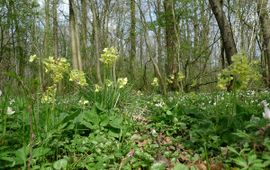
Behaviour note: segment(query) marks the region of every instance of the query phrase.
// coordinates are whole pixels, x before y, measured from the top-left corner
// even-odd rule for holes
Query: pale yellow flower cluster
[[[102,90],[102,87],[97,84],[94,85],[95,89],[95,90],[93,91],[98,92]]]
[[[111,80],[107,79],[105,80],[105,84],[108,88],[109,87],[113,85],[113,82]]]
[[[37,58],[37,56],[35,55],[31,55],[29,59],[29,62],[34,62]]]
[[[118,55],[117,50],[113,47],[109,48],[106,48],[102,51],[105,53],[101,54],[101,58],[99,60],[103,63],[109,66],[114,64],[116,61],[118,57]]]
[[[51,74],[51,78],[52,78],[54,83],[59,83],[63,78],[64,74],[69,72],[70,66],[71,65],[67,62],[66,58],[62,58],[62,57],[58,59],[55,58],[50,56],[49,58],[44,60],[43,62],[45,66],[45,72],[50,72]]]
[[[83,98],[82,97],[79,101],[79,103],[81,106],[85,106],[85,105],[89,104],[89,101]]]
[[[124,87],[125,87],[128,81],[127,77],[123,78],[118,78],[117,83],[117,84],[120,89]]]
[[[226,89],[227,85],[233,80],[233,89],[246,89],[251,81],[257,81],[261,79],[259,72],[256,67],[256,63],[249,63],[248,59],[245,55],[241,54],[237,54],[233,56],[232,55],[232,59],[233,63],[225,69],[222,70],[221,74],[218,75],[218,82],[217,86],[221,89]]]
[[[47,88],[47,89],[43,94],[41,99],[41,103],[48,103],[50,104],[55,103],[55,99],[57,90],[57,86],[55,84],[51,86]]]
[[[86,81],[85,74],[83,71],[77,70],[72,70],[69,75],[70,76],[69,81],[73,81],[74,82],[80,86],[81,86],[83,87],[88,85]]]
[[[182,81],[185,77],[185,76],[182,72],[178,72],[177,76],[177,80],[180,81]]]
[[[154,78],[151,84],[152,86],[157,87],[159,86],[158,79],[159,78],[155,77]]]

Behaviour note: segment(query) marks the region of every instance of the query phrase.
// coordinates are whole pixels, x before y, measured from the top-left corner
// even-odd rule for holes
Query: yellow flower
[[[56,94],[57,88],[57,87],[54,83],[54,85],[47,88],[47,89],[43,94],[41,99],[41,103],[54,103],[55,101]]]
[[[49,72],[52,74],[50,75],[53,80],[54,83],[56,84],[60,82],[63,78],[65,72],[66,74],[69,70],[70,65],[65,58],[56,59],[51,56],[50,57],[44,60],[43,62],[45,66],[45,72]]]
[[[95,86],[95,92],[98,92],[103,88],[97,84],[93,85]]]
[[[86,86],[88,85],[86,81],[85,74],[83,71],[77,70],[72,70],[70,73],[70,77],[69,81],[73,81],[74,82],[80,86]]]
[[[151,84],[151,85],[157,87],[159,86],[158,82],[158,78],[156,77],[155,76]]]
[[[111,80],[107,79],[105,81],[106,86],[108,87],[112,86],[113,82]]]
[[[128,81],[127,77],[123,78],[118,78],[117,83],[117,84],[119,88],[123,88],[127,83]]]
[[[177,80],[180,81],[182,81],[185,77],[185,76],[182,72],[178,72],[177,76]]]
[[[111,65],[115,63],[118,57],[118,55],[117,50],[113,47],[109,48],[106,48],[102,51],[105,53],[101,54],[101,58],[99,60],[103,63],[107,65]]]
[[[175,78],[173,74],[168,76],[170,77],[167,79],[167,80],[169,84],[172,84],[174,79]]]
[[[83,106],[84,105],[90,104],[89,103],[89,101],[84,99],[80,99],[82,100],[79,100],[79,104]]]
[[[29,62],[33,62],[37,57],[36,55],[31,55],[29,59]]]

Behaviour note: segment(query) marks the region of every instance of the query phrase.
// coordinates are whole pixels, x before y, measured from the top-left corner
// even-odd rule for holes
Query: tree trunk
[[[176,21],[174,15],[174,1],[172,0],[164,0],[165,18],[165,36],[166,42],[167,58],[165,66],[167,76],[174,76],[173,83],[169,85],[169,87],[171,90],[175,90],[178,88],[177,81],[176,77],[178,72],[177,61],[177,55],[176,50],[177,52],[176,42],[175,38],[177,37],[176,29]]]
[[[214,14],[219,27],[223,45],[225,50],[226,58],[227,61],[229,65],[232,64],[232,60],[231,57],[238,52],[237,51],[236,45],[234,40],[233,35],[228,19],[227,19],[223,10],[223,0],[209,0],[210,5],[212,10]]]
[[[74,0],[69,0],[70,20],[70,30],[71,38],[72,56],[72,63],[73,69],[81,70],[82,72],[82,64],[80,52],[80,46],[79,42],[77,26],[76,17],[76,9]]]
[[[97,12],[96,5],[94,0],[90,0],[91,9],[93,17],[93,26],[94,42],[94,51],[96,63],[96,69],[97,79],[99,84],[102,84],[102,81],[100,69],[100,63],[99,59],[100,55],[100,43],[99,45],[100,41],[99,28],[100,28],[99,26]]]
[[[81,32],[82,42],[81,40],[82,46],[82,58],[84,65],[85,68],[86,64],[86,59],[88,58],[87,55],[87,18],[88,8],[88,4],[86,0],[81,0],[81,9],[82,7],[81,12],[82,17],[81,20]]]
[[[50,30],[51,26],[50,19],[50,13],[49,15],[50,10],[49,5],[50,7],[50,0],[45,0],[45,27],[44,42],[44,56],[47,57],[50,55],[51,55],[50,52],[50,46],[49,48],[50,40]]]
[[[104,48],[108,47],[109,43],[108,45],[108,36],[109,30],[108,25],[110,8],[111,0],[107,0],[103,2],[105,3],[104,6],[103,16],[102,23],[102,29],[103,35],[102,48]]]
[[[267,86],[270,87],[270,19],[269,17],[267,5],[268,1],[266,0],[257,0],[257,12],[259,16],[259,19],[262,36],[263,41],[262,46],[262,53],[266,61],[266,77]]]
[[[135,75],[134,71],[136,54],[136,15],[135,11],[136,13],[135,6],[135,0],[130,0],[130,13],[131,11],[130,15],[131,19],[130,36],[130,55],[129,66],[130,66],[129,68],[131,79],[134,80],[134,73]]]
[[[59,56],[58,43],[58,17],[57,12],[58,4],[58,0],[54,0],[53,3],[53,34],[54,42],[53,40],[54,44],[54,56],[57,57]]]

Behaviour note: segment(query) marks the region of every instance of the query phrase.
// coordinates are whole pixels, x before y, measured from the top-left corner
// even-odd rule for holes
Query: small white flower
[[[156,107],[158,107],[162,108],[165,104],[163,101],[159,101],[161,102],[155,104]]]
[[[2,92],[0,89],[0,97],[1,97],[3,93]]]
[[[89,101],[84,99],[81,99],[79,102],[80,105],[85,105],[89,104]]]
[[[15,112],[11,107],[7,107],[7,115],[13,115]]]
[[[157,133],[155,129],[152,129],[151,132],[152,135],[155,136],[157,135]]]

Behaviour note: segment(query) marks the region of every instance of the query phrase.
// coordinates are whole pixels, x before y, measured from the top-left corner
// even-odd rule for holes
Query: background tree
[[[266,78],[267,86],[270,87],[270,22],[268,6],[268,1],[264,0],[257,0],[257,9],[261,31],[262,39],[262,57],[266,58],[265,59],[265,69],[267,70],[266,73]]]

